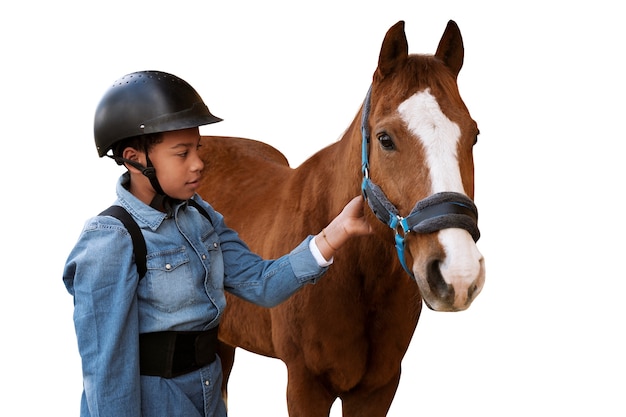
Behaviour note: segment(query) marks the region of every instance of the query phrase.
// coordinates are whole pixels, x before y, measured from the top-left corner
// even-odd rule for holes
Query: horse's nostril
[[[452,303],[454,299],[454,288],[445,282],[441,273],[440,268],[440,261],[431,261],[428,267],[427,280],[430,288],[433,294],[438,298]]]
[[[468,300],[473,300],[478,290],[478,285],[476,284],[472,284],[468,289]]]

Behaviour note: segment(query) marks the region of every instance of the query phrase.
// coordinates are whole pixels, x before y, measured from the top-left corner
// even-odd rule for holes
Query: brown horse
[[[365,209],[375,231],[372,235],[353,239],[340,249],[326,275],[317,284],[306,287],[282,304],[272,309],[257,307],[230,295],[220,328],[224,374],[224,394],[234,358],[235,347],[283,360],[288,370],[287,402],[290,416],[327,416],[336,397],[342,400],[343,416],[386,416],[400,380],[401,363],[418,322],[423,301],[436,311],[464,311],[483,288],[484,261],[476,246],[476,209],[472,202],[474,190],[473,148],[479,131],[459,93],[456,80],[463,63],[463,42],[457,25],[450,20],[434,55],[409,55],[402,20],[387,31],[367,98],[341,139],[316,153],[297,168],[291,168],[283,154],[267,144],[243,138],[206,137],[201,150],[206,170],[200,192],[255,251],[268,259],[288,252],[308,234],[315,234],[328,223],[353,196],[364,193],[372,210]]]

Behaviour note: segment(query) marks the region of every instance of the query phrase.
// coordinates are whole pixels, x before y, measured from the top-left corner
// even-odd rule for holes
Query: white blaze
[[[399,105],[398,111],[409,129],[424,146],[432,186],[431,194],[447,191],[465,194],[458,161],[457,148],[461,133],[458,125],[452,121],[444,114],[430,90],[426,89],[415,94]],[[438,234],[438,238],[446,253],[446,257],[440,265],[440,270],[445,281],[455,287],[457,297],[454,304],[465,307],[467,304],[468,287],[477,283],[481,288],[484,280],[484,261],[471,236],[464,230],[454,228],[441,230]]]
[[[450,191],[464,193],[457,155],[457,147],[461,132],[459,126],[448,118],[441,110],[434,96],[427,89],[415,94],[399,105],[398,110],[403,120],[418,139],[422,141],[426,154],[427,165],[429,169],[432,186],[431,193]]]

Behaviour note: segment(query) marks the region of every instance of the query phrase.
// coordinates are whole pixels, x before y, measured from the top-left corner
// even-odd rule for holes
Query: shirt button
[[[213,245],[214,248],[217,248],[218,247],[218,243],[216,242],[214,242]]]
[[[172,267],[171,264],[170,265],[169,263],[165,265],[165,269],[167,270],[171,270]]]
[[[209,386],[210,384],[211,383],[207,380],[205,380],[204,384],[206,385],[204,386]]]
[[[203,260],[207,260],[205,259],[207,258],[205,254],[204,254],[201,256]]]

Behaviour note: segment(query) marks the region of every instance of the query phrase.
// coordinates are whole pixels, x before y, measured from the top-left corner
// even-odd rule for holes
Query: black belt
[[[218,327],[205,331],[168,331],[140,334],[140,373],[144,375],[159,376],[166,378],[176,377],[198,369],[211,363],[215,360],[218,340]]]

